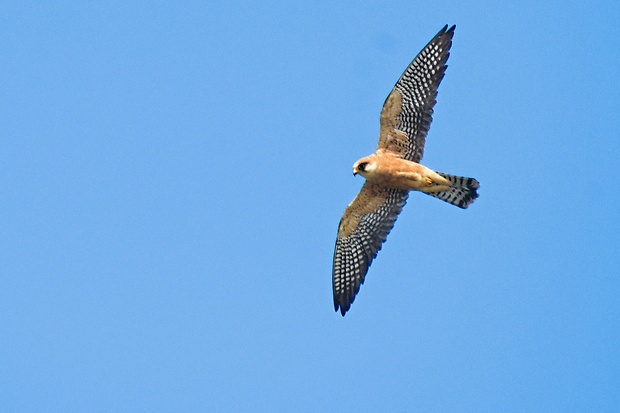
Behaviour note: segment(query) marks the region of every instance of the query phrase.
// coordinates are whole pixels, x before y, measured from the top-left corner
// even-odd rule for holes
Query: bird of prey
[[[446,25],[421,51],[405,70],[384,103],[380,117],[380,132],[378,146],[374,153],[357,161],[353,167],[353,175],[361,174],[366,180],[360,192],[346,209],[339,224],[334,254],[332,275],[334,306],[336,312],[340,309],[342,316],[349,310],[373,260],[376,256],[407,200],[409,191],[414,190],[422,192],[462,208],[467,208],[477,197],[478,181],[472,178],[456,176],[434,171],[420,164],[424,149],[425,139],[431,123],[438,87],[444,75],[455,28]]]

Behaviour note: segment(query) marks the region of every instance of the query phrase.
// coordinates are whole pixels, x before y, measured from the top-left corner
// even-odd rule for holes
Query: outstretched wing
[[[341,315],[345,315],[364,281],[367,271],[393,226],[396,219],[406,202],[408,191],[386,188],[367,181],[357,196],[345,211],[339,225],[338,234],[335,247],[333,265],[333,289],[334,305],[336,312],[340,307]]]
[[[447,67],[446,63],[448,58],[455,27],[448,28],[447,24],[422,50],[408,66],[385,101],[381,114],[381,125],[378,149],[388,150],[397,153],[405,159],[418,162],[422,159],[426,137],[432,120],[433,108],[436,102],[437,90]]]

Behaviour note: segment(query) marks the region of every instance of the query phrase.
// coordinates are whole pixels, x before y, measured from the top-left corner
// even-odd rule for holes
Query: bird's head
[[[372,173],[376,167],[376,163],[372,157],[366,157],[359,160],[354,164],[353,169],[353,174],[355,175],[359,174],[366,177],[368,173]]]

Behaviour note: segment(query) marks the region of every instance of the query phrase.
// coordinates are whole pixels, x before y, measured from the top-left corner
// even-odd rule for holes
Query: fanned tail
[[[429,193],[427,194],[464,209],[468,207],[478,196],[477,190],[479,187],[479,182],[473,178],[455,176],[443,173],[436,172],[441,176],[447,179],[452,183],[452,187],[448,190],[439,192]]]

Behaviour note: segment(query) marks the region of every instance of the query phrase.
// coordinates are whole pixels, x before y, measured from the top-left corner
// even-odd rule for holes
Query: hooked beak
[[[358,173],[357,169],[355,167],[353,170],[353,174],[355,177]]]

